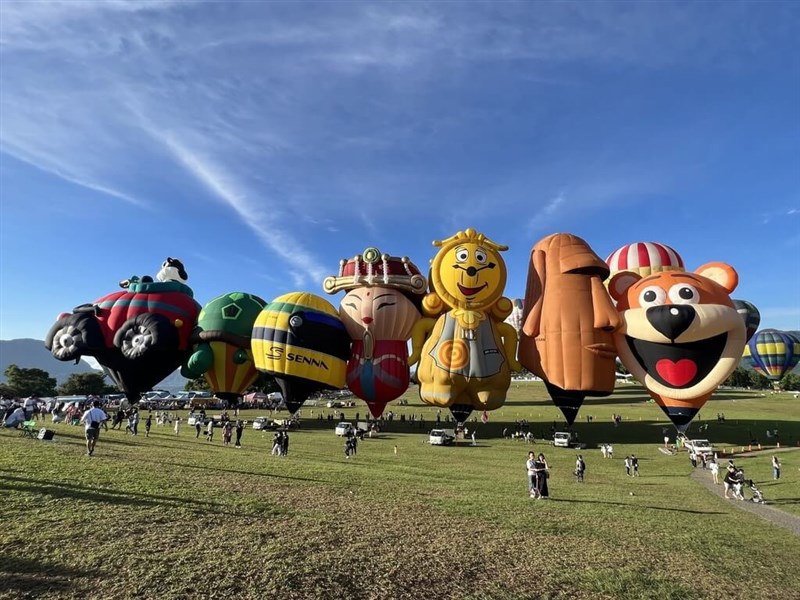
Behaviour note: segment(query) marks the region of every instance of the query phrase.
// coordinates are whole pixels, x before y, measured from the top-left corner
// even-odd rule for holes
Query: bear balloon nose
[[[468,276],[473,277],[476,275],[477,271],[477,269],[473,266],[471,266],[466,269]]]
[[[646,316],[651,325],[658,331],[673,342],[684,332],[689,328],[695,317],[696,313],[694,307],[687,305],[662,305],[647,309]]]

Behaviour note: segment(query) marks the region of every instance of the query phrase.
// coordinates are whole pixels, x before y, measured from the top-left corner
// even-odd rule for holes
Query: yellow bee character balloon
[[[463,422],[473,409],[494,410],[503,405],[510,382],[511,372],[522,370],[516,359],[517,334],[513,327],[503,322],[513,309],[512,301],[502,296],[506,282],[506,266],[500,254],[507,246],[497,244],[470,228],[446,240],[432,243],[440,249],[432,262],[430,280],[432,291],[423,301],[424,318],[416,324],[412,333],[412,355],[408,362],[413,365],[418,362],[417,377],[420,383],[420,398],[428,404],[449,408],[459,422]]]

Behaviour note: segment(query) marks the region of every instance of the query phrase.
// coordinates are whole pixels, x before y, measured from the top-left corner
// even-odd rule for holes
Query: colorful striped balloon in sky
[[[646,277],[654,273],[665,271],[685,271],[683,260],[677,252],[672,248],[663,244],[654,242],[637,242],[623,246],[612,253],[605,261],[610,269],[610,276],[621,271],[633,271],[642,277]]]
[[[757,332],[744,348],[743,359],[747,362],[759,373],[773,381],[778,381],[795,367],[800,359],[800,341],[790,333],[773,329],[767,329]]]

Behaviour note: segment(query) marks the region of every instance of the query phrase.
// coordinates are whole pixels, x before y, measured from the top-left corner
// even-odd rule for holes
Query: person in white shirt
[[[100,408],[100,402],[95,400],[91,408],[84,412],[80,420],[85,426],[85,435],[86,439],[87,455],[91,456],[93,454],[99,434],[100,427],[108,418],[107,414]]]

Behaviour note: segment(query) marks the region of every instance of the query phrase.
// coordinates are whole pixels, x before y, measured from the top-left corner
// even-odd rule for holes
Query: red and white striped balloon
[[[636,242],[622,247],[613,252],[606,260],[609,267],[611,275],[620,271],[632,271],[643,277],[663,271],[685,271],[683,260],[673,248],[656,242]]]

